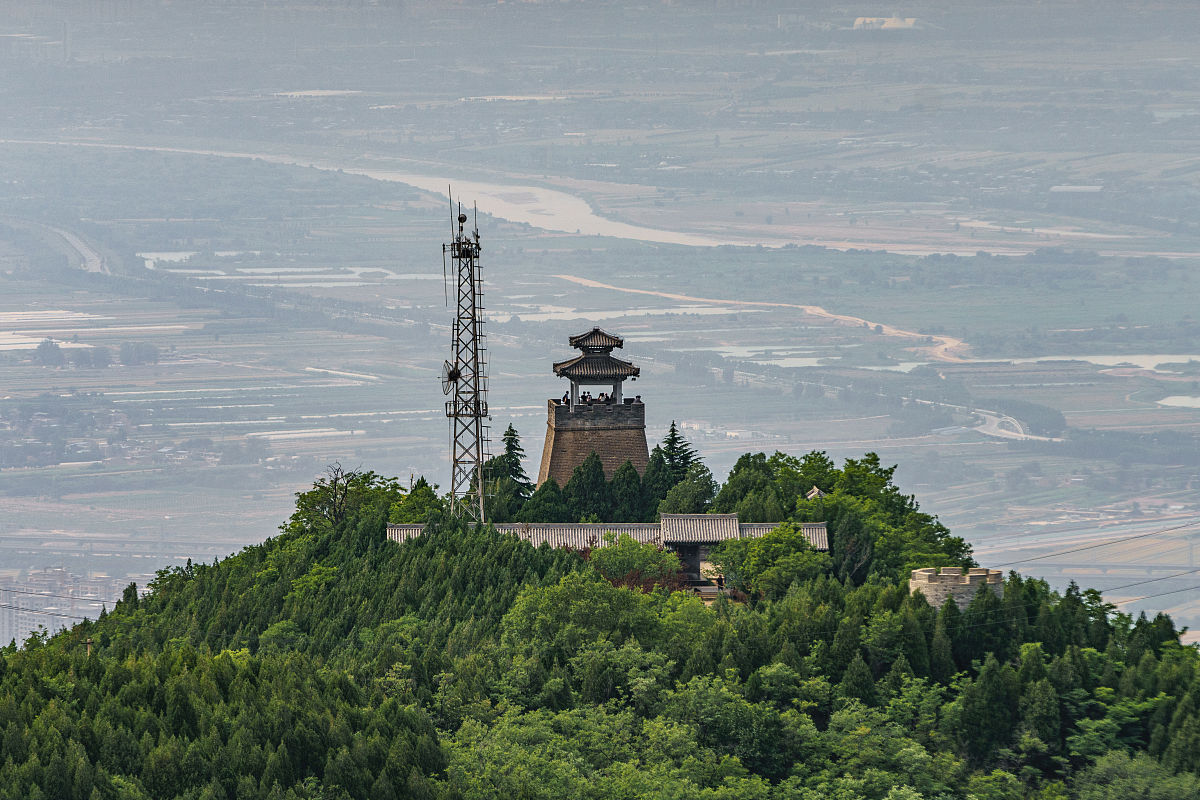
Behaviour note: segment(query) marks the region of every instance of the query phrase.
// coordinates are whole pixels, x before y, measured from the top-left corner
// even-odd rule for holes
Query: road
[[[86,271],[101,274],[110,274],[106,261],[100,253],[72,232],[56,227],[44,224],[39,226],[52,232],[61,238],[77,253],[81,260],[81,266]]]
[[[106,261],[102,254],[76,234],[68,230],[48,224],[15,217],[2,217],[5,223],[22,229],[31,230],[35,229],[54,238],[61,240],[78,258],[80,267],[86,271],[101,274],[111,274]]]

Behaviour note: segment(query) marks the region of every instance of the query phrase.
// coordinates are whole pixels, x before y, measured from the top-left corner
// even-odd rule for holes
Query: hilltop
[[[1009,574],[1002,598],[983,590],[961,611],[952,601],[937,609],[906,589],[911,563],[970,564],[969,550],[892,483],[890,471],[867,457],[828,471],[829,497],[793,503],[790,522],[820,512],[830,518],[831,553],[815,553],[791,525],[714,553],[746,601],[705,603],[685,592],[627,587],[630,575],[653,575],[669,585],[673,556],[628,540],[587,554],[538,547],[428,512],[425,535],[398,546],[385,539],[385,524],[410,495],[395,482],[365,472],[338,494],[324,481],[298,497],[296,512],[277,536],[221,561],[160,571],[144,597],[133,585],[111,612],[49,638],[36,636],[0,656],[0,796],[38,798],[234,798],[553,797],[824,798],[909,800],[941,798],[1183,798],[1200,793],[1200,662],[1166,617],[1131,619],[1089,590],[1052,591],[1044,582]]]

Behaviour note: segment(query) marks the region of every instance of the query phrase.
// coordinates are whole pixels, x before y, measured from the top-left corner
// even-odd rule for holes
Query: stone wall
[[[570,478],[575,467],[582,463],[593,450],[599,454],[607,479],[628,459],[641,475],[647,466],[649,454],[645,432],[645,407],[643,403],[621,404],[585,404],[569,407],[555,400],[549,400],[547,412],[547,431],[538,479],[539,485],[551,476],[562,488]]]
[[[909,586],[910,593],[920,590],[932,607],[941,607],[947,598],[952,597],[959,609],[964,609],[975,596],[980,586],[985,585],[999,597],[1003,597],[1003,571],[983,568],[970,568],[965,574],[960,567],[943,567],[940,571],[936,568],[916,569],[912,571]]]

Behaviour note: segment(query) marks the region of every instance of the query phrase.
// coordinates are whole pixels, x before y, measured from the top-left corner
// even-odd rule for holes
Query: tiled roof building
[[[641,373],[636,365],[612,355],[612,349],[624,347],[622,338],[595,327],[589,331],[569,337],[570,344],[581,351],[578,356],[552,364],[554,373],[570,382],[568,390],[561,399],[549,399],[547,409],[547,432],[537,484],[552,478],[561,486],[565,485],[576,468],[594,451],[600,458],[606,475],[609,479],[626,460],[630,461],[640,474],[644,472],[649,456],[645,433],[645,409],[639,397],[627,398],[623,396],[623,382],[627,379],[635,380]],[[582,387],[604,387],[610,390],[593,397],[582,391]]]
[[[759,538],[778,527],[780,523],[740,523],[736,514],[663,514],[659,523],[500,523],[493,526],[500,532],[513,534],[535,546],[545,543],[551,546],[581,550],[605,546],[606,533],[625,534],[640,542],[656,544],[677,551],[686,570],[698,578],[701,549],[728,539]],[[801,523],[801,530],[810,544],[817,550],[828,551],[828,536],[826,522]],[[387,537],[392,541],[403,542],[423,534],[424,526],[419,524],[388,524]]]

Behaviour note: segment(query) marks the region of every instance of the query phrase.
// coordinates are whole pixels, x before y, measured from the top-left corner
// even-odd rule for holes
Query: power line
[[[1136,535],[1109,540],[1096,544],[1079,547],[1053,553],[1002,563],[995,566],[1002,567],[1050,558],[1098,548],[1159,535],[1193,527],[1200,525],[1200,518],[1189,523],[1173,527]]]
[[[0,603],[0,608],[4,608],[29,613],[38,614],[75,619],[88,619],[86,615],[65,614],[57,612],[43,610],[23,608],[22,607],[10,604]]]
[[[1128,588],[1171,579],[1195,573],[1200,572],[1199,568],[1164,576],[1145,580],[1113,587],[1109,587],[1100,591],[1105,592]]]
[[[112,601],[101,598],[90,598],[68,595],[57,594],[32,590],[25,590],[0,586],[0,593],[6,592],[43,597],[49,597],[74,600],[79,602],[98,603],[114,603],[118,601]]]
[[[1115,604],[1116,605],[1123,605],[1127,603],[1136,602],[1159,597],[1185,592],[1193,591],[1197,591],[1198,587],[1193,586],[1144,596],[1123,601]]]

